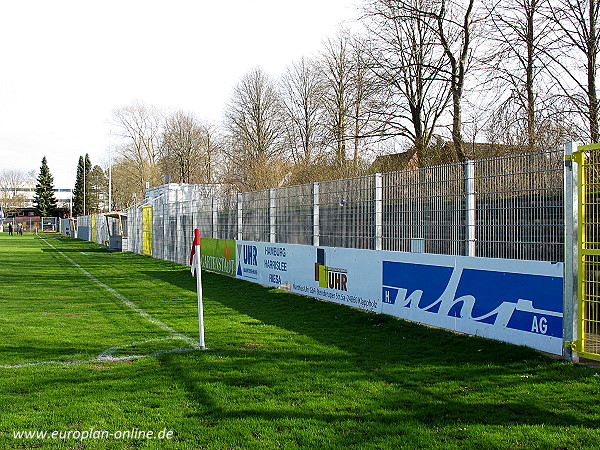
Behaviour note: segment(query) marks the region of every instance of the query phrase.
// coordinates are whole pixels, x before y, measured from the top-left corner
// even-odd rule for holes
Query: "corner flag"
[[[190,269],[193,277],[195,275],[196,267],[199,266],[198,261],[199,257],[198,252],[196,248],[200,246],[200,232],[197,228],[194,231],[194,239],[191,250],[190,259],[190,265],[191,265]]]
[[[201,244],[200,235],[200,229],[194,229],[194,239],[191,251],[190,258],[191,269],[192,275],[196,277],[196,283],[198,302],[199,333],[200,343],[200,349],[206,349],[204,335],[204,324],[203,313],[202,292],[201,273],[200,242]]]

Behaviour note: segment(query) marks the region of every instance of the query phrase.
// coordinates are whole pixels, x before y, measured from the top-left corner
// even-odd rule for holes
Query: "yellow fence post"
[[[97,236],[97,226],[96,219],[97,219],[95,214],[91,214],[91,242],[96,242]]]
[[[152,205],[147,205],[142,207],[142,253],[149,256],[152,256],[152,238],[153,216]]]
[[[600,192],[600,144],[578,146],[577,152],[573,153],[573,160],[577,163],[578,177],[578,279],[578,322],[577,341],[571,344],[571,348],[578,352],[579,356],[600,361]]]

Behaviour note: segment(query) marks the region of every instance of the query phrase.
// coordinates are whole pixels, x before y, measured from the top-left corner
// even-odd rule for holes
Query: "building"
[[[35,194],[35,187],[28,186],[15,188],[0,187],[0,203],[4,208],[6,217],[32,217],[36,216],[35,207],[33,202]],[[71,215],[72,203],[72,189],[55,189],[55,197],[57,201],[57,215],[62,217]]]

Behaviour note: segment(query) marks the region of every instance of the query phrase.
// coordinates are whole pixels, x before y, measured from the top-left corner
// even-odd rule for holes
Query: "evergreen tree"
[[[89,213],[92,208],[90,208],[90,174],[92,167],[88,153],[84,157],[80,155],[77,168],[75,186],[73,192],[73,216],[75,217],[89,214]]]
[[[99,165],[94,165],[89,174],[89,178],[86,178],[88,189],[87,203],[88,211],[93,212],[100,212],[107,198],[107,187],[108,189],[107,179],[103,170]]]
[[[73,190],[72,209],[74,217],[85,215],[84,208],[84,173],[85,169],[84,162],[84,158],[80,155],[77,167],[75,186]]]
[[[54,181],[47,164],[46,156],[44,156],[41,163],[40,172],[37,179],[37,183],[35,189],[35,193],[33,201],[38,215],[43,217],[48,216],[56,209],[56,200],[54,196],[55,191],[53,183]]]
[[[85,175],[84,179],[85,195],[85,210],[86,214],[90,214],[92,209],[90,200],[91,198],[91,184],[92,186],[91,180],[90,173],[91,175],[92,165],[89,156],[90,155],[86,153],[84,160]]]

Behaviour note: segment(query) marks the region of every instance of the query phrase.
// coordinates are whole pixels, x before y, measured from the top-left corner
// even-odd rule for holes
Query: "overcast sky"
[[[138,100],[150,105],[193,112],[200,119],[219,123],[234,86],[251,68],[260,67],[274,77],[278,77],[287,65],[303,56],[312,56],[321,49],[323,39],[335,36],[340,26],[356,17],[358,0],[251,0],[210,1],[194,0],[107,0],[101,1],[34,0],[30,1],[1,1],[0,9],[0,167],[38,171],[44,154],[55,180],[55,188],[73,188],[78,157],[89,152],[93,165],[108,160],[109,133],[112,110]]]

